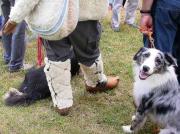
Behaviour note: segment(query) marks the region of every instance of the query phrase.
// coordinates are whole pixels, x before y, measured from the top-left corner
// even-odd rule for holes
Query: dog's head
[[[144,48],[140,48],[140,49],[135,55],[133,59],[137,65],[138,65],[140,70],[139,73],[139,78],[142,80],[144,80],[150,76],[156,73],[162,73],[167,70],[167,67],[172,66],[177,66],[176,60],[168,53],[164,53],[159,50],[152,48],[148,48],[142,47]]]

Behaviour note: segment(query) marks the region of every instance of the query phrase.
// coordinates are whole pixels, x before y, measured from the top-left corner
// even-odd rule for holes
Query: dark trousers
[[[26,26],[25,22],[23,22],[19,24],[18,25],[15,32],[14,33],[9,35],[5,35],[3,34],[2,38],[3,42],[4,54],[4,59],[6,63],[9,63],[9,68],[12,69],[17,69],[23,66],[23,62],[25,50],[25,30]],[[2,0],[2,10],[4,18],[4,23],[6,23],[9,18],[10,10],[11,6],[15,5],[14,4],[14,0]]]
[[[79,22],[76,28],[69,36],[57,41],[55,41],[43,40],[44,47],[45,47],[48,59],[52,61],[65,61],[70,58],[71,54],[71,48],[73,47],[74,52],[76,57],[79,62],[83,64],[88,66],[92,65],[99,56],[100,54],[99,48],[99,44],[101,32],[101,26],[99,22],[97,21],[81,21],[83,22]]]
[[[180,25],[179,28],[176,34],[176,35],[173,47],[173,56],[176,57],[177,61],[178,69],[177,68],[178,80],[180,84]]]

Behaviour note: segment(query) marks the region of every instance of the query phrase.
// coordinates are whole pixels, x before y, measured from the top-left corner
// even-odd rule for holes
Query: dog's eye
[[[142,55],[147,58],[151,55],[149,53],[146,53]]]
[[[157,64],[161,64],[161,60],[157,57],[155,60],[155,61]]]

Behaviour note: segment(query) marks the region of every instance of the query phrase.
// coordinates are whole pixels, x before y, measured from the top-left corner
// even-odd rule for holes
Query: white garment
[[[72,106],[73,104],[73,98],[71,85],[70,80],[71,82],[70,64],[70,60],[68,60],[64,62],[57,62],[51,61],[46,58],[45,59],[45,65],[46,63],[44,70],[47,80],[48,84],[51,94],[54,106],[60,109],[68,108]]]
[[[12,8],[9,16],[11,21],[18,23],[25,19],[28,25],[30,30],[35,33],[46,39],[53,40],[58,40],[63,38],[67,36],[74,30],[76,26],[78,21],[79,9],[78,10],[79,5],[78,0],[17,0],[14,7]]]
[[[79,19],[80,21],[93,20],[98,20],[103,19],[106,15],[108,11],[108,7],[109,3],[108,0],[79,0],[80,8],[79,15]]]
[[[135,14],[136,8],[137,10],[139,0],[127,0],[126,5],[126,14],[124,22],[128,24],[133,24],[135,20],[136,15]],[[111,24],[113,28],[119,28],[120,26],[120,9],[122,6],[123,0],[114,0],[113,5],[113,9],[112,20]]]
[[[82,64],[80,64],[81,69],[84,75],[84,78],[87,85],[91,87],[96,87],[98,83],[105,82],[107,81],[107,78],[105,74],[104,75],[103,64],[102,60],[101,55],[97,58],[99,59],[96,59],[94,64],[93,64],[89,67]]]
[[[136,10],[138,6],[139,0],[127,0],[126,5],[125,9],[126,7],[126,14],[125,21],[124,22],[128,24],[133,24],[135,22],[136,14]]]
[[[15,22],[18,23],[25,19],[27,23],[31,30],[46,39],[53,40],[58,40],[63,38],[69,35],[75,28],[78,22],[78,21],[93,20],[97,20],[101,19],[106,15],[108,8],[108,0],[17,0],[14,7],[12,9],[10,15],[10,20]]]
[[[68,108],[72,106],[73,104],[73,99],[71,83],[70,82],[71,78],[70,69],[70,60],[66,60],[65,62],[60,62],[62,61],[57,62],[51,61],[46,58],[45,59],[45,65],[46,63],[44,70],[47,80],[48,84],[51,94],[54,106],[60,109]],[[88,86],[95,87],[100,82],[106,82],[107,80],[107,79],[103,71],[103,63],[100,55],[96,60],[95,63],[89,67],[82,64],[80,64],[80,66],[84,75],[85,81]]]

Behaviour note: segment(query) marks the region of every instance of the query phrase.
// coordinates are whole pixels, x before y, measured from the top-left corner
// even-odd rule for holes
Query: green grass
[[[121,126],[130,123],[131,117],[135,110],[133,105],[132,90],[133,79],[131,63],[132,63],[132,58],[135,53],[142,45],[142,36],[137,29],[132,28],[122,24],[120,32],[116,33],[113,32],[110,27],[110,22],[109,18],[103,21],[103,31],[101,41],[101,49],[103,57],[104,63],[104,68],[107,75],[116,75],[120,76],[120,82],[118,87],[113,91],[105,93],[94,95],[89,94],[85,91],[84,82],[82,77],[78,76],[72,79],[73,90],[74,100],[74,105],[71,112],[69,116],[65,117],[60,116],[53,110],[51,98],[44,100],[39,101],[32,105],[27,107],[9,107],[5,106],[2,99],[0,101],[0,133],[5,134],[122,134]],[[7,71],[7,68],[4,64],[2,58],[0,60],[0,96],[3,96],[11,86],[17,88],[24,78],[25,71],[20,72],[11,74]],[[35,64],[36,60],[36,42],[31,42],[28,46],[26,53],[26,62]],[[142,134],[152,134],[152,125],[149,123],[141,133]],[[2,48],[0,48],[0,52],[2,55]]]

